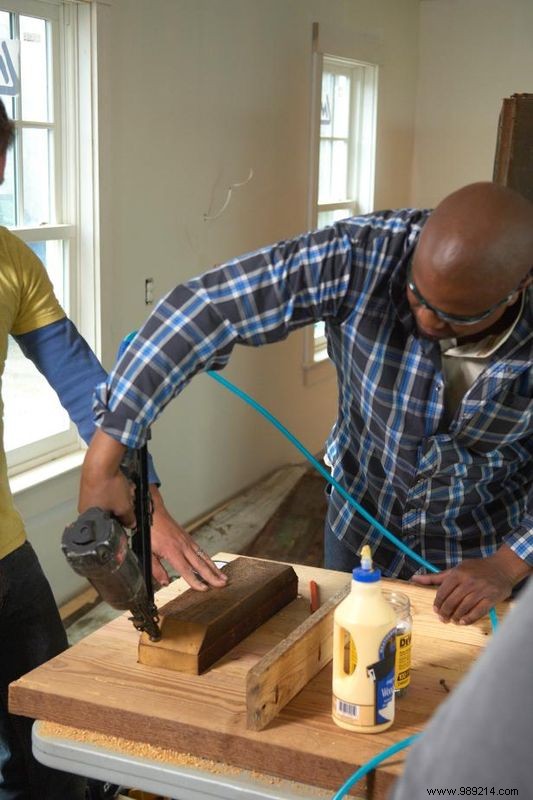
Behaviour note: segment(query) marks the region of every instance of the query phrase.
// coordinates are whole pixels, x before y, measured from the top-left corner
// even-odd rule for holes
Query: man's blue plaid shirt
[[[324,320],[329,354],[338,374],[339,414],[326,444],[334,478],[386,527],[441,570],[455,565],[463,559],[491,555],[503,541],[533,566],[533,448],[532,413],[533,292],[530,287],[520,320],[464,397],[450,423],[444,423],[444,382],[438,344],[419,337],[406,299],[405,274],[408,257],[430,212],[406,209],[353,218],[233,260],[172,290],[158,305],[107,380],[97,391],[97,425],[129,447],[139,446],[161,410],[201,370],[224,368],[235,344],[257,346],[284,339],[294,329]],[[354,512],[335,490],[330,497],[328,523],[335,535],[356,551],[364,541],[370,543],[376,562],[389,575],[406,578],[419,569]]]

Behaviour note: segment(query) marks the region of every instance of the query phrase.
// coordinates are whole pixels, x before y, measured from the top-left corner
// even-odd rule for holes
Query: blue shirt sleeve
[[[87,343],[70,320],[64,318],[58,321],[26,333],[14,337],[25,356],[31,360],[57,394],[61,404],[77,428],[81,436],[88,445],[94,433],[95,426],[92,408],[94,392],[96,385],[106,380],[107,374]],[[150,455],[149,456],[149,483],[160,483]]]

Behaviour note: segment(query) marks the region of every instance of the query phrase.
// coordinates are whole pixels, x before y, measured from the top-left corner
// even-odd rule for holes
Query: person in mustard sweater
[[[26,534],[23,521],[14,504],[9,486],[3,440],[3,407],[0,399],[0,800],[84,800],[86,796],[86,779],[44,767],[33,758],[31,746],[31,719],[10,714],[8,710],[8,684],[67,648],[67,639],[51,589]],[[45,268],[31,249],[5,228],[0,227],[0,376],[4,371],[9,335],[14,337],[25,355],[31,359],[53,388],[86,442],[91,440],[94,430],[92,404],[94,387],[107,375],[89,347],[58,303]],[[224,585],[226,578],[167,512],[158,489],[158,478],[150,463],[150,487],[154,508],[152,535],[153,554],[152,567],[155,579],[161,584],[168,583],[168,576],[159,559],[165,559],[197,590]],[[14,127],[0,100],[0,184],[3,180],[8,148],[14,136]]]

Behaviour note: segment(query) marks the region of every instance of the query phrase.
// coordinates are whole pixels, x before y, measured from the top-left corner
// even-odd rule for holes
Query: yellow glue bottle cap
[[[352,575],[354,580],[361,582],[370,583],[376,582],[380,579],[381,574],[379,569],[374,569],[373,565],[371,549],[369,545],[363,545],[361,552],[361,566],[354,569]]]

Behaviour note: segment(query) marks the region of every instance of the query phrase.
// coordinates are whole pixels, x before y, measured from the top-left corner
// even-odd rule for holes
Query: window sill
[[[85,449],[80,449],[73,452],[50,461],[10,477],[9,482],[11,491],[14,496],[34,487],[45,483],[56,478],[67,474],[79,468],[83,462],[86,451]]]

